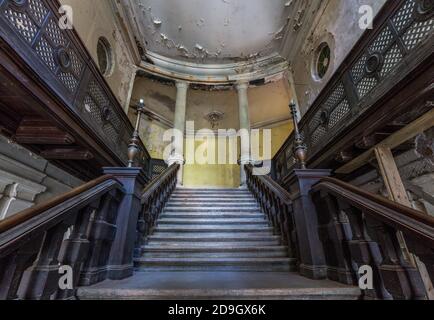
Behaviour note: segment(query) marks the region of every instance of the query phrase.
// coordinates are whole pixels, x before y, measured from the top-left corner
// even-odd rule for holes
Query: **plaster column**
[[[239,115],[240,123],[240,129],[241,151],[241,156],[240,160],[241,170],[241,186],[245,186],[246,182],[246,174],[244,169],[244,165],[251,163],[250,150],[250,126],[249,107],[248,96],[247,92],[249,84],[246,82],[236,84],[236,88],[238,92]]]
[[[170,166],[176,163],[180,164],[180,169],[178,172],[178,185],[182,185],[183,179],[184,152],[184,139],[186,120],[187,94],[189,85],[187,82],[177,82],[176,85],[177,91],[175,112],[174,123],[175,135],[174,139],[173,144],[174,149],[167,162],[169,166]]]

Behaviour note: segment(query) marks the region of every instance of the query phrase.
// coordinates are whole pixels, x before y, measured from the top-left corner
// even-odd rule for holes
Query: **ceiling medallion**
[[[223,119],[225,114],[219,111],[213,111],[211,112],[205,116],[205,118],[211,125],[213,130],[219,126],[219,122]]]

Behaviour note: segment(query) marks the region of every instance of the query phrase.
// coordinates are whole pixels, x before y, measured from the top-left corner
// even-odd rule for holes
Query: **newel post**
[[[304,138],[299,129],[297,118],[297,108],[295,103],[291,102],[289,106],[293,117],[294,125],[294,141],[293,152],[299,168],[294,170],[284,181],[284,185],[291,195],[291,199],[293,202],[293,214],[299,250],[299,270],[302,275],[314,279],[323,279],[327,278],[327,266],[323,246],[319,236],[318,219],[318,214],[314,203],[310,195],[310,191],[313,185],[317,183],[320,179],[331,175],[331,171],[319,169],[314,170],[306,168],[307,152],[307,148],[304,142]]]
[[[318,221],[318,213],[310,195],[310,191],[313,185],[317,183],[322,177],[330,176],[331,170],[326,170],[296,169],[290,175],[285,185],[291,196],[293,203],[293,213],[299,249],[300,258],[300,263],[299,267],[301,275],[314,279],[323,279],[327,277],[327,266],[322,243],[319,236]]]
[[[137,223],[141,208],[141,194],[148,180],[146,175],[142,168],[104,168],[104,174],[110,174],[120,181],[123,185],[125,192],[124,196],[119,206],[116,223],[117,229],[115,239],[112,245],[107,268],[108,272],[108,279],[117,280],[127,278],[133,274],[133,258],[135,242],[137,237]]]

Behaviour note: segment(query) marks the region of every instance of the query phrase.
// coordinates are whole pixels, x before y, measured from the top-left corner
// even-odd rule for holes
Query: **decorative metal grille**
[[[0,33],[6,41],[10,43],[30,66],[38,73],[43,73],[45,79],[50,79],[47,85],[55,91],[59,96],[70,108],[72,113],[79,115],[87,124],[89,128],[107,144],[126,164],[128,145],[134,129],[129,125],[127,117],[123,113],[112,93],[104,89],[105,85],[89,66],[91,58],[72,41],[73,35],[70,31],[62,29],[58,23],[58,12],[53,7],[51,0],[0,0]],[[150,157],[145,150],[141,150],[141,165],[146,168]],[[77,94],[80,87],[87,91],[83,94]]]
[[[434,7],[423,0],[407,0],[402,2],[400,6],[386,21],[373,39],[366,46],[352,65],[341,74],[334,89],[330,90],[328,96],[320,95],[303,119],[301,129],[305,134],[310,156],[319,152],[347,126],[353,123],[360,114],[366,111],[366,100],[377,87],[384,82],[398,67],[408,55],[412,54],[419,45],[428,41],[432,36],[434,28]],[[295,166],[291,159],[293,135],[287,141],[286,148],[276,155],[275,161],[285,160],[289,171]],[[338,127],[340,123],[345,123],[345,126]],[[352,112],[355,108],[357,112]]]

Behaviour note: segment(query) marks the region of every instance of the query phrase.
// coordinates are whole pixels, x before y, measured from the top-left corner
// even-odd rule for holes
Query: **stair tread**
[[[268,258],[264,257],[264,258],[260,257],[256,258],[237,258],[239,257],[233,258],[197,258],[193,257],[193,258],[188,257],[184,258],[180,257],[181,258],[154,258],[140,257],[135,259],[136,261],[151,262],[163,262],[186,263],[216,263],[231,262],[235,263],[240,262],[250,262],[254,263],[259,262],[279,262],[284,263],[296,260],[292,258]]]
[[[240,246],[236,245],[230,246],[223,246],[219,247],[215,246],[202,246],[204,245],[196,246],[185,245],[181,246],[154,246],[156,247],[150,246],[145,246],[143,249],[146,251],[185,251],[183,250],[190,251],[197,251],[208,250],[208,252],[225,251],[268,251],[272,250],[273,251],[285,250],[288,248],[284,246],[267,246],[263,247],[259,246]]]

